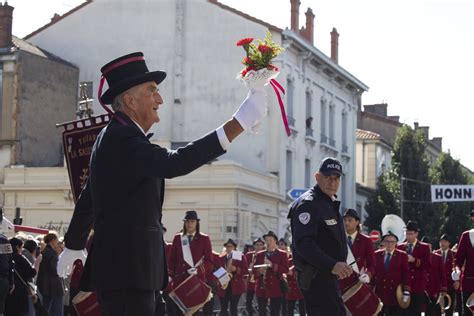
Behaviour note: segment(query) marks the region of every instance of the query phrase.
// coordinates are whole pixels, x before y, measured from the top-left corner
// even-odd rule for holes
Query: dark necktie
[[[189,245],[191,243],[193,236],[191,235],[186,236],[188,237]]]
[[[384,263],[385,270],[388,271],[391,257],[391,254],[389,253],[387,253]]]
[[[407,253],[411,255],[413,250],[413,244],[409,243],[408,246]]]
[[[347,238],[348,244],[350,248],[352,248],[353,242],[352,241],[352,237],[349,235]]]

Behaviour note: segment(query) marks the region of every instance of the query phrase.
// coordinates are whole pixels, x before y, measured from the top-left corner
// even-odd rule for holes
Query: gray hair
[[[122,93],[118,95],[113,99],[112,106],[113,111],[116,112],[118,111],[122,108],[123,104],[123,93]]]

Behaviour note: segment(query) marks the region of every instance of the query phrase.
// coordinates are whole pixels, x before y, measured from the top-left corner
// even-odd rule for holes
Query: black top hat
[[[287,241],[283,238],[280,238],[278,241],[278,243],[283,243],[287,246],[288,245]]]
[[[441,235],[440,240],[445,240],[449,242],[451,242],[451,239],[449,235],[445,233],[446,234]]]
[[[398,243],[399,239],[398,236],[393,233],[392,231],[389,231],[383,235],[382,238],[382,242],[386,237],[391,236],[395,237],[395,238]]]
[[[408,231],[412,231],[419,232],[420,230],[417,222],[415,221],[408,221],[407,225],[406,226],[406,230]]]
[[[273,231],[269,231],[267,234],[263,235],[263,239],[265,239],[267,237],[272,237],[276,240],[274,241],[278,241],[278,237],[277,236]]]
[[[150,72],[146,65],[143,53],[139,52],[135,52],[118,58],[108,63],[101,68],[102,75],[107,81],[109,88],[102,96],[99,96],[101,102],[105,104],[111,104],[116,96],[132,87],[146,82],[153,81],[157,84],[161,83],[166,78],[166,73],[162,71],[156,71]]]
[[[360,218],[356,210],[348,208],[347,210],[346,208],[346,212],[345,212],[343,217],[352,217],[358,221],[360,221]]]
[[[344,175],[343,174],[342,164],[337,159],[328,157],[323,159],[320,165],[319,172],[325,175],[326,176],[330,176],[335,174],[340,176]]]
[[[224,243],[224,247],[225,247],[229,244],[231,244],[236,248],[237,248],[237,244],[234,240],[229,238],[227,242]]]
[[[201,219],[199,219],[196,211],[194,210],[189,210],[188,212],[187,210],[184,218],[183,221],[186,220],[195,220],[199,221]]]
[[[265,243],[264,240],[261,239],[261,238],[258,238],[254,239],[254,240],[252,244],[253,245],[254,245],[259,242],[263,244]]]

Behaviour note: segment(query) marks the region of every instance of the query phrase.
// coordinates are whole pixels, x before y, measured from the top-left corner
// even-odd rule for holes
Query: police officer
[[[339,187],[342,174],[342,164],[334,158],[325,158],[320,165],[319,171],[315,175],[318,184],[303,194],[291,205],[288,217],[291,221],[293,258],[295,266],[298,271],[298,283],[303,294],[308,315],[346,315],[337,280],[349,277],[354,270],[346,263],[347,252],[347,242],[343,219],[339,211],[340,202],[336,200],[336,193]]]
[[[4,312],[5,302],[8,294],[14,290],[14,280],[13,276],[14,264],[12,257],[12,249],[11,245],[9,241],[3,233],[3,228],[5,223],[3,223],[3,208],[0,208],[0,316],[3,316]]]

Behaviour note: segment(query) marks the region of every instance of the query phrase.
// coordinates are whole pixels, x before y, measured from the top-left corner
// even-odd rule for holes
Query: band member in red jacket
[[[417,239],[420,230],[416,221],[408,221],[406,228],[406,242],[405,242],[398,246],[399,249],[405,251],[408,255],[409,268],[411,284],[411,301],[410,305],[406,311],[406,316],[418,316],[421,314],[423,306],[426,302],[426,278],[427,274],[430,270],[430,250],[428,245],[422,242]]]
[[[256,284],[256,294],[258,302],[258,306],[259,316],[267,316],[267,303],[270,299],[270,311],[271,316],[280,316],[280,309],[284,295],[281,289],[280,282],[284,274],[288,273],[289,269],[289,265],[287,253],[282,251],[277,248],[278,237],[274,232],[270,231],[263,236],[266,243],[267,249],[259,252],[257,254],[255,265],[253,269],[257,279]],[[260,265],[267,265],[264,267],[255,267]]]
[[[450,249],[451,241],[452,240],[447,234],[443,234],[440,238],[439,245],[441,247],[434,252],[442,257],[443,268],[445,272],[445,277],[447,289],[447,294],[452,298],[452,304],[449,310],[445,311],[447,316],[453,316],[454,303],[456,300],[456,290],[454,289],[452,277],[451,275],[454,267],[454,257],[455,253]]]
[[[468,299],[474,292],[474,229],[472,229],[462,233],[461,238],[460,236],[459,246],[455,256],[455,263],[456,272],[453,272],[453,280],[456,281],[460,279],[461,283],[462,299],[464,311],[464,315],[470,315],[470,310],[466,307],[466,303]],[[464,268],[462,275],[460,275],[460,271]]]
[[[226,249],[225,255],[220,257],[220,264],[226,271],[232,275],[231,279],[225,288],[219,285],[218,293],[221,309],[220,316],[225,316],[229,315],[228,310],[229,304],[230,302],[230,316],[238,316],[237,306],[241,296],[246,290],[246,286],[244,276],[248,274],[248,267],[246,257],[241,254],[240,258],[236,258],[239,257],[232,254],[236,254],[237,243],[230,238],[224,245]]]
[[[249,274],[247,278],[247,282],[246,305],[246,309],[248,316],[253,316],[254,312],[253,304],[253,300],[255,295],[255,291],[256,277],[253,271],[253,266],[255,265],[256,257],[257,253],[265,249],[265,242],[260,238],[258,238],[253,241],[254,250],[246,253],[246,257],[249,269]]]
[[[182,232],[175,235],[169,255],[168,270],[173,283],[172,287],[175,288],[189,276],[195,273],[202,281],[207,282],[206,272],[212,270],[214,265],[213,260],[211,242],[209,236],[200,232],[199,218],[196,211],[191,210],[186,212],[184,219],[183,228]],[[204,308],[204,315],[212,315],[212,306],[207,306],[211,304],[206,304]]]
[[[304,297],[301,291],[298,286],[297,281],[297,271],[293,263],[293,259],[291,253],[289,255],[289,271],[287,274],[288,288],[288,292],[286,296],[286,299],[288,303],[288,311],[287,316],[294,316],[294,310],[297,302],[300,316],[305,316],[306,314],[304,302]]]
[[[403,300],[408,301],[410,297],[410,280],[408,264],[408,255],[403,251],[396,249],[396,245],[398,241],[398,237],[390,231],[388,233],[382,236],[382,243],[385,248],[375,251],[375,291],[383,303],[382,316],[398,316],[402,315],[402,310],[399,305],[396,296],[396,290],[399,285],[402,285],[403,295]]]
[[[344,215],[344,221],[348,244],[357,262],[357,266],[360,274],[359,279],[362,283],[370,283],[375,271],[375,263],[373,243],[370,237],[360,232],[360,218],[357,212],[353,209],[347,209]],[[351,286],[352,286],[357,279],[351,278],[346,278],[339,281],[340,288],[343,292]]]
[[[431,252],[431,268],[427,275],[427,290],[426,292],[429,298],[429,304],[427,305],[426,316],[432,316],[440,314],[440,307],[437,303],[438,298],[441,294],[443,296],[447,294],[446,279],[446,274],[444,268],[442,256],[436,253]],[[428,237],[424,236],[422,239],[423,242],[427,243],[431,251],[432,247],[431,243]]]

